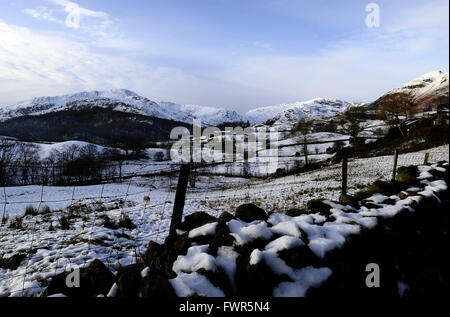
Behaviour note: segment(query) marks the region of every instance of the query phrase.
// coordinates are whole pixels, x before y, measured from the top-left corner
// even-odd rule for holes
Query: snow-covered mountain
[[[394,93],[406,91],[410,92],[413,96],[417,98],[431,93],[442,92],[445,88],[448,89],[449,81],[449,73],[444,73],[440,70],[436,70],[425,74],[411,81],[400,87],[394,89],[389,93]]]
[[[431,106],[433,108],[442,103],[448,103],[449,93],[449,73],[444,73],[438,70],[423,75],[409,82],[405,85],[394,90],[393,92],[402,91],[409,91],[412,95],[416,104],[418,105],[419,109],[423,110],[423,108]]]
[[[251,124],[255,124],[272,123],[278,125],[297,122],[300,118],[308,118],[306,119],[329,117],[341,113],[346,109],[353,104],[348,102],[330,98],[317,98],[307,101],[256,108],[246,113],[246,114],[249,119]]]
[[[0,106],[0,122],[27,116],[37,116],[71,110],[75,111],[96,108],[105,109],[119,112],[153,117],[171,121],[192,124],[192,119],[201,119],[204,125],[220,125],[224,123],[236,123],[249,121],[253,125],[266,123],[279,125],[296,123],[300,118],[320,118],[333,116],[342,112],[354,103],[330,98],[318,98],[306,101],[269,106],[253,109],[244,114],[222,108],[208,107],[189,104],[180,104],[169,102],[156,102],[125,89],[114,89],[107,91],[82,92],[68,95],[52,97],[39,97],[12,105],[6,106]],[[412,93],[415,102],[420,109],[431,106],[435,108],[437,104],[448,102],[449,90],[449,73],[444,73],[440,71],[432,71],[388,92],[377,100],[364,106],[375,111],[381,99],[390,94],[405,91]]]
[[[382,99],[392,94],[403,92],[406,92],[411,94],[413,98],[413,102],[417,105],[417,109],[421,111],[426,108],[430,107],[436,110],[437,104],[448,103],[449,93],[449,73],[444,73],[438,69],[420,76],[412,80],[405,84],[390,91],[372,103],[365,105],[367,108],[376,109]]]
[[[245,122],[249,119],[244,115],[240,114],[235,111],[222,108],[195,105],[191,104],[177,104],[175,103],[162,101],[158,103],[165,110],[167,114],[174,118],[177,117],[179,121],[190,123],[192,123],[192,119],[200,119],[205,125],[216,126],[225,123],[230,123]]]
[[[82,92],[68,95],[52,97],[40,97],[18,103],[13,105],[0,107],[0,121],[6,121],[6,120],[23,116],[36,116],[69,110],[76,111],[95,108],[101,108],[121,112],[137,114],[188,123],[192,123],[192,120],[197,118],[202,120],[205,125],[218,125],[225,122],[235,122],[246,121],[246,117],[237,113],[237,112],[220,108],[206,107],[195,105],[182,105],[169,102],[165,102],[157,103],[147,98],[141,96],[129,90],[123,89],[115,89],[107,91],[102,91]]]
[[[123,89],[115,89],[107,91],[100,91],[82,92],[68,95],[51,97],[40,97],[7,106],[0,107],[0,120],[3,121],[14,118],[24,116],[37,116],[54,112],[70,110],[81,110],[95,107],[124,112],[147,115],[169,119],[158,104],[146,98],[144,98],[129,90]]]

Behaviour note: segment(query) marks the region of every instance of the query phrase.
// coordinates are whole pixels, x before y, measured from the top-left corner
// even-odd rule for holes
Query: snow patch
[[[212,223],[209,223],[197,228],[193,229],[190,231],[188,236],[192,239],[200,236],[204,236],[213,235],[216,233],[216,230],[218,223],[216,222]]]

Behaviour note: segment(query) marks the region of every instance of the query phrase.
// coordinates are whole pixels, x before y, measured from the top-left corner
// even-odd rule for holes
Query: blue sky
[[[86,90],[99,90],[115,88],[127,88],[156,101],[168,101],[224,107],[242,112],[258,106],[306,100],[318,97],[331,97],[360,102],[371,101],[387,91],[427,72],[438,69],[448,72],[449,46],[449,30],[448,1],[377,1],[380,11],[380,27],[370,28],[365,25],[367,1],[235,0],[152,0],[148,1],[90,0],[2,0],[0,4],[0,104],[8,104],[40,95],[56,95]]]

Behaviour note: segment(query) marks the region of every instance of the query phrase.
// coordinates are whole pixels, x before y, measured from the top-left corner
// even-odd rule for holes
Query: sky
[[[52,96],[87,91],[120,88],[129,89],[152,100],[220,107],[243,112],[256,107],[307,100],[318,97],[327,97],[356,102],[370,102],[392,89],[433,70],[449,71],[449,1],[397,0],[377,1],[374,8],[370,1],[344,0],[340,1],[266,0],[75,0],[1,0],[0,5],[0,106],[11,104],[34,97],[48,95]]]

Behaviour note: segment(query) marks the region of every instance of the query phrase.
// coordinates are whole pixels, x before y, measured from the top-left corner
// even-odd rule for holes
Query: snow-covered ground
[[[303,165],[305,160],[303,153],[303,140],[301,136],[280,131],[276,133],[273,146],[276,147],[276,153],[261,147],[263,143],[258,143],[258,157],[263,157],[254,163],[250,162],[247,169],[248,173],[244,173],[243,160],[242,154],[236,153],[236,157],[235,162],[231,164],[227,163],[211,166],[203,172],[219,175],[240,176],[246,174],[258,177],[267,176],[266,169],[259,168],[266,165],[270,157],[277,157],[278,168],[288,171]],[[165,147],[157,147],[147,148],[143,152],[148,158],[137,160],[127,160],[122,163],[121,175],[124,177],[142,176],[160,174],[163,172],[177,172],[179,168],[176,162],[170,160],[170,150]],[[349,145],[349,136],[339,133],[320,132],[308,134],[307,139],[308,159],[310,163],[326,160],[333,156],[327,152],[327,149],[333,146],[335,142],[342,141],[344,147]],[[49,158],[56,152],[70,151],[75,147],[80,150],[85,149],[90,146],[96,149],[100,153],[105,150],[112,149],[91,143],[80,141],[70,141],[51,143],[45,143],[10,141],[20,143],[24,145],[34,146],[37,150],[38,155],[41,160]],[[369,129],[365,132],[365,136],[373,136],[370,127],[382,125],[383,124],[378,121],[367,123]],[[218,142],[225,142],[226,136],[220,136]],[[248,143],[244,142],[244,147],[248,151]],[[117,149],[124,155],[124,150]],[[113,164],[118,165],[119,161]],[[276,171],[272,170],[271,175]],[[269,146],[269,139],[267,143]]]
[[[308,200],[320,197],[326,199],[337,200],[340,194],[341,184],[341,165],[337,164],[318,170],[274,179],[260,180],[240,187],[236,187],[226,190],[208,192],[208,206],[221,211],[228,211],[243,203],[250,202],[255,204],[268,211],[282,212],[292,208],[303,207]],[[392,177],[393,161],[393,156],[382,156],[378,157],[349,160],[348,165],[348,190],[350,194],[364,187],[379,178],[388,180]],[[398,167],[402,166],[423,164],[425,153],[430,153],[429,162],[448,161],[449,157],[449,147],[446,145],[427,150],[400,155],[398,161]]]
[[[40,159],[45,159],[51,156],[52,152],[57,151],[61,152],[66,151],[71,147],[75,146],[80,148],[84,148],[88,146],[93,145],[97,151],[101,152],[106,149],[105,147],[82,141],[65,141],[67,142],[47,143],[29,143],[36,146],[37,145]]]
[[[329,267],[331,263],[314,261],[314,266],[306,261],[300,269],[297,262],[288,261],[279,254],[281,250],[296,253],[295,248],[309,248],[318,259],[325,259],[326,254],[345,245],[349,236],[360,234],[363,228],[371,229],[379,224],[379,220],[393,217],[401,213],[410,214],[415,212],[414,206],[420,203],[424,197],[441,202],[443,192],[448,189],[447,184],[442,178],[433,176],[434,172],[445,172],[448,167],[448,162],[441,166],[433,165],[419,165],[417,169],[420,187],[409,187],[404,193],[407,197],[396,195],[386,196],[376,192],[366,200],[373,205],[351,206],[325,200],[321,202],[329,207],[330,216],[314,212],[293,217],[280,213],[272,213],[267,221],[259,219],[248,222],[242,214],[236,214],[237,218],[226,222],[234,241],[233,246],[223,246],[218,248],[216,258],[211,250],[211,245],[193,243],[185,255],[179,255],[171,267],[178,276],[169,280],[177,295],[183,297],[197,294],[201,296],[226,296],[226,284],[214,285],[206,277],[198,273],[202,269],[214,273],[219,267],[226,272],[233,292],[259,282],[261,273],[255,274],[238,266],[237,258],[243,259],[249,256],[247,267],[258,269],[253,266],[263,262],[272,272],[263,271],[264,278],[270,281],[272,275],[287,275],[292,280],[279,282],[267,293],[276,297],[302,297],[306,295],[309,288],[319,286],[333,274],[339,279],[339,273]],[[188,237],[207,236],[214,237],[219,223],[214,221],[188,231]],[[397,279],[398,290],[400,297],[409,285]],[[265,241],[265,245],[251,246],[252,241],[256,240]],[[239,250],[240,245],[250,247],[251,254]],[[254,294],[260,291],[259,286],[243,293]],[[254,276],[242,284],[241,280],[247,277],[243,274]]]
[[[9,220],[3,225],[0,234],[0,257],[7,258],[22,251],[27,256],[16,271],[0,269],[0,296],[38,296],[45,287],[44,280],[70,268],[85,265],[97,257],[115,271],[122,265],[134,263],[138,255],[144,252],[150,239],[161,243],[167,235],[172,211],[177,175],[173,176],[155,176],[148,178],[134,178],[122,183],[75,187],[52,187],[32,186],[0,188],[0,211],[9,216]],[[197,181],[197,188],[188,191],[184,215],[203,210],[217,217],[223,211],[233,211],[238,205],[249,202],[255,203],[268,211],[284,212],[291,208],[303,206],[308,200],[320,197],[336,201],[340,192],[341,178],[341,165],[334,165],[320,170],[274,179],[251,179],[201,176]],[[390,179],[393,161],[392,155],[372,158],[349,161],[349,193],[354,192],[379,178]],[[449,159],[449,147],[447,145],[419,152],[400,155],[399,165],[422,164],[426,152],[430,153],[430,163]],[[24,217],[22,227],[18,229],[8,228],[15,216],[23,214],[26,205],[31,203],[36,207],[47,205],[52,209],[51,213]],[[135,229],[109,229],[102,226],[105,214],[115,221],[119,220],[122,214],[128,215],[136,226]],[[69,215],[67,207],[74,204],[83,212],[73,214],[68,231],[59,229],[59,220],[62,215]],[[144,201],[144,196],[149,196],[149,201]],[[54,231],[49,230],[50,224],[54,227]]]

